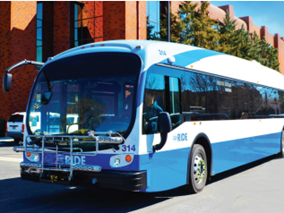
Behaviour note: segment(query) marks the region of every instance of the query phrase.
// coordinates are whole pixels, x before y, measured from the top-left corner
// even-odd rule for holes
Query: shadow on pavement
[[[183,191],[181,187],[168,191],[156,193],[139,193],[97,188],[72,187],[54,184],[39,183],[21,180],[20,178],[0,180],[0,203],[5,204],[0,206],[0,212],[31,212],[35,211],[40,212],[77,212],[81,211],[88,212],[127,212],[142,209],[173,198],[186,195]],[[213,177],[209,184],[213,184],[221,180],[240,173],[252,168],[260,165],[276,158],[276,156],[272,156],[244,166],[219,174]]]
[[[4,203],[6,204],[1,206],[1,212],[32,212],[33,210],[39,212],[77,212],[81,211],[88,212],[127,212],[136,210],[179,196],[183,193],[180,188],[160,193],[141,193],[129,192],[99,188],[95,189],[79,187],[74,187],[52,184],[38,183],[22,180],[18,177],[13,179],[0,180],[0,187],[1,191],[0,196],[0,203]]]

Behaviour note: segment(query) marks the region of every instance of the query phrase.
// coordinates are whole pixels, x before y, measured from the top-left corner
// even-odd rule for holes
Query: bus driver
[[[149,89],[145,92],[144,111],[143,115],[144,127],[144,131],[146,134],[153,133],[157,131],[157,117],[163,110],[157,103],[157,102],[155,99],[155,94],[153,90],[149,90]],[[156,119],[150,119],[153,118],[156,117]]]

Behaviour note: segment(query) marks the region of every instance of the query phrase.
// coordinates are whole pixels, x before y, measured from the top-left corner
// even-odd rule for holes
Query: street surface
[[[272,157],[258,162],[251,165],[215,176],[200,194],[185,195],[180,188],[164,192],[148,194],[128,192],[114,190],[96,189],[97,190],[80,187],[73,187],[51,184],[37,183],[20,180],[19,165],[22,159],[22,153],[16,153],[12,151],[13,142],[0,142],[0,213],[13,212],[120,212],[178,212],[196,212],[200,213],[205,212],[227,212],[284,212],[284,185],[283,181],[284,175],[284,160],[277,157]]]

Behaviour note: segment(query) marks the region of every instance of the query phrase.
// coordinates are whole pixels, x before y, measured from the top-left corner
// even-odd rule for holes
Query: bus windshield
[[[34,86],[28,109],[28,128],[29,134],[42,135],[86,135],[90,129],[96,132],[118,132],[125,137],[131,131],[131,120],[135,113],[135,106],[134,100],[138,78],[141,66],[141,61],[139,57],[133,54],[125,53],[91,53],[89,54],[79,55],[58,60],[45,66],[41,71]],[[49,93],[50,98],[48,100],[44,99],[46,93]]]

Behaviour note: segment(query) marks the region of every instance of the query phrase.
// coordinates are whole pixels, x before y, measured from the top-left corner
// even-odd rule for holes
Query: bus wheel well
[[[209,166],[208,171],[209,171],[208,174],[208,178],[210,178],[212,169],[212,151],[211,146],[209,141],[206,137],[202,137],[202,136],[200,137],[196,140],[194,144],[198,144],[202,146],[205,150],[208,162],[207,161],[208,168]]]

